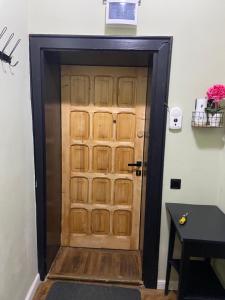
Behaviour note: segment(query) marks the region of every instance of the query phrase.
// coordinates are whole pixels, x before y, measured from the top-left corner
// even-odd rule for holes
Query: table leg
[[[171,265],[170,261],[173,257],[174,248],[175,236],[176,233],[174,223],[171,221],[170,229],[169,242],[168,254],[167,261],[166,282],[165,285],[165,295],[169,294],[168,293],[169,287],[170,276],[171,272]]]
[[[182,251],[180,263],[179,281],[178,286],[178,295],[177,300],[183,300],[186,292],[187,290],[188,282],[189,268],[190,262],[188,254],[186,252],[185,246],[185,242],[183,242],[182,245]]]

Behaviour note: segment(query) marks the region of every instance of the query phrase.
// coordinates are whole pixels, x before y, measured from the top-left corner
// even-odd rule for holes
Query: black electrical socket
[[[170,185],[170,189],[181,189],[181,179],[171,179]]]

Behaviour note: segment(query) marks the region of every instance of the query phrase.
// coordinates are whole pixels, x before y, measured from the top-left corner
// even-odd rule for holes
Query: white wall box
[[[137,24],[138,2],[138,0],[107,0],[106,5],[106,24],[117,25],[131,25],[136,26]]]
[[[178,107],[173,107],[172,109],[171,107],[170,113],[169,124],[169,128],[173,130],[180,130],[182,127],[182,110]]]

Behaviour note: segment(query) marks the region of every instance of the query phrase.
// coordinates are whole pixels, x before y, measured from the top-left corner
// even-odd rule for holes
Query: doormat
[[[113,286],[109,285],[109,286],[94,285],[88,284],[84,284],[68,282],[55,282],[51,288],[47,296],[46,300],[141,300],[141,295],[139,290],[134,288],[125,288]]]

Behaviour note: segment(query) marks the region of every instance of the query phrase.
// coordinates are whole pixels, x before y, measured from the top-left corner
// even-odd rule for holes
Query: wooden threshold
[[[153,290],[142,288],[140,288],[142,298],[141,296],[141,299],[144,300],[175,300],[177,299],[175,293],[171,292],[168,296],[164,296],[163,291],[161,290]],[[55,281],[51,280],[46,280],[45,282],[41,283],[34,296],[33,300],[46,300],[46,298],[50,289],[51,288]]]
[[[48,275],[48,279],[72,280],[94,282],[102,282],[117,283],[137,285],[143,285],[140,252],[138,251],[115,250],[82,248],[61,247],[52,266]]]

